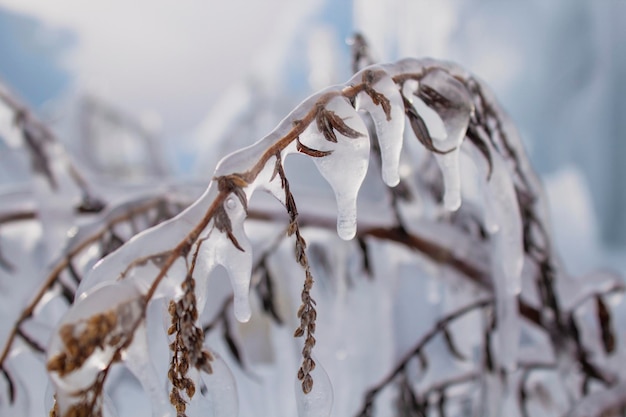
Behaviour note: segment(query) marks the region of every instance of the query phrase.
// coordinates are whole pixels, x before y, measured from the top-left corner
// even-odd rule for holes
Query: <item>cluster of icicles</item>
[[[334,191],[338,207],[337,232],[341,238],[348,240],[356,236],[357,194],[367,172],[370,155],[370,137],[363,116],[369,114],[379,143],[383,180],[390,188],[400,183],[399,164],[405,129],[405,105],[412,105],[425,120],[435,148],[442,152],[434,154],[445,184],[443,204],[447,210],[456,211],[461,204],[461,184],[459,155],[469,122],[475,109],[472,97],[461,80],[470,77],[454,65],[428,60],[404,60],[396,63],[369,67],[359,72],[346,84],[328,88],[306,99],[267,136],[254,144],[224,158],[217,167],[215,177],[250,172],[265,158],[265,163],[243,190],[247,199],[258,189],[268,192],[284,203],[286,194],[275,174],[276,158],[282,163],[287,156],[301,151],[303,145],[324,154],[313,159],[317,167]],[[148,292],[159,270],[154,264],[135,262],[157,254],[166,254],[188,238],[190,232],[203,218],[220,192],[214,180],[205,192],[192,206],[175,218],[136,236],[120,249],[97,264],[81,285],[75,302],[58,328],[142,297]],[[519,329],[515,297],[520,290],[520,279],[523,257],[521,220],[513,182],[502,158],[488,142],[492,156],[492,175],[487,179],[487,162],[472,149],[484,195],[484,225],[496,244],[493,269],[498,319],[499,360],[504,368],[512,367],[515,360]],[[209,272],[219,264],[228,271],[234,294],[234,314],[242,322],[250,320],[249,292],[252,262],[252,246],[244,231],[246,208],[241,197],[232,193],[223,201],[223,207],[230,220],[232,232],[240,248],[210,221],[199,237],[202,241],[194,274],[199,312],[205,307]],[[154,382],[160,380],[146,354],[145,308],[131,308],[137,325],[131,342],[120,359],[136,376],[151,397],[154,415],[170,415],[174,412],[164,387]],[[53,371],[51,375],[61,416],[80,399],[78,393],[92,386],[98,375],[111,361],[114,349],[96,349],[80,369],[61,376]],[[238,414],[235,382],[224,364],[213,364],[214,374],[201,376],[209,391],[212,415],[230,417]],[[313,120],[295,140],[283,141],[304,117],[315,109],[322,96],[325,109],[334,112],[351,129],[359,133],[358,137],[347,137],[336,131],[336,142],[328,140]],[[307,395],[296,389],[300,417],[329,416],[332,408],[332,389],[319,362],[313,391]],[[151,298],[176,299],[181,296],[180,283],[185,274],[184,260],[178,259]],[[373,71],[377,74],[370,87],[387,98],[390,106],[386,110],[363,90],[350,100],[341,92],[362,82],[364,71]],[[430,109],[414,95],[420,85],[429,87],[453,104],[449,108]],[[48,354],[51,359],[65,348],[57,331],[50,345]],[[406,74],[418,74],[413,79]],[[269,149],[275,150],[267,157]]]

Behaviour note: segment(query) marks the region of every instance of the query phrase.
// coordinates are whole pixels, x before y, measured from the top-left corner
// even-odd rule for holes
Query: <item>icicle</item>
[[[484,197],[490,201],[489,205],[494,209],[493,215],[498,226],[497,231],[493,236],[494,245],[492,265],[494,287],[496,300],[498,355],[501,366],[509,371],[515,369],[520,335],[520,322],[517,300],[517,296],[521,290],[521,275],[524,259],[523,241],[521,216],[513,182],[500,156],[492,151],[493,171],[490,180],[487,185],[488,194]]]
[[[523,237],[523,230],[520,209],[512,179],[505,166],[505,162],[493,151],[493,172],[488,185],[489,194],[488,198],[495,209],[495,217],[498,224],[498,232],[494,235],[495,241],[495,257],[500,260],[506,286],[507,294],[516,295],[521,291],[521,274],[524,260]]]
[[[434,109],[442,120],[446,134],[444,139],[430,133],[433,140],[433,146],[445,154],[434,154],[442,173],[445,187],[444,196],[444,208],[450,211],[456,211],[461,206],[461,188],[459,158],[459,148],[464,138],[473,108],[472,100],[464,86],[457,80],[443,70],[432,70],[425,75],[419,84],[416,94],[426,105]]]
[[[124,354],[123,358],[127,367],[135,376],[150,399],[153,417],[166,417],[169,415],[168,411],[171,406],[168,397],[165,392],[155,369],[150,359],[145,323],[142,323],[136,330],[133,338],[133,342]]]
[[[198,397],[197,407],[198,415],[205,417],[230,417],[237,416],[239,412],[239,408],[237,390],[235,379],[230,370],[222,358],[214,352],[211,352],[214,358],[211,362],[211,366],[213,371],[211,374],[201,373],[201,380],[203,385],[196,394]]]
[[[302,389],[302,381],[296,378],[295,383],[296,400],[299,417],[329,417],[331,413],[333,402],[333,389],[329,378],[326,372],[318,361],[315,359],[316,367],[309,373],[314,380],[312,390],[306,395]]]
[[[449,211],[456,211],[461,205],[461,183],[459,157],[459,149],[457,148],[450,152],[445,154],[434,154],[436,160],[442,173],[445,189],[443,198],[444,208]]]
[[[369,160],[369,137],[366,126],[348,100],[342,97],[335,97],[329,101],[324,111],[332,112],[338,117],[352,130],[357,133],[359,137],[349,137],[334,129],[330,128],[336,136],[336,143],[326,139],[325,135],[319,129],[316,123],[312,123],[303,134],[300,139],[301,143],[308,148],[324,152],[330,151],[331,153],[321,157],[314,157],[313,159],[323,177],[328,181],[334,191],[338,206],[337,232],[342,239],[349,240],[356,235],[356,204],[358,192],[366,174]]]
[[[366,110],[371,116],[375,127],[380,148],[382,165],[382,176],[385,183],[390,186],[396,186],[400,180],[398,169],[403,139],[405,117],[402,96],[392,78],[380,66],[366,70],[362,77],[365,82],[369,76],[373,79],[371,86],[373,93],[364,92],[359,94],[356,101],[356,108]],[[375,104],[371,95],[378,95],[387,100],[388,104],[381,103]],[[385,111],[387,105],[389,110]]]
[[[244,230],[244,222],[246,215],[246,211],[239,198],[231,193],[223,203],[225,216],[227,216],[231,226],[232,234],[239,249],[226,233],[217,229],[213,222],[207,227],[210,231],[206,240],[202,241],[200,251],[200,260],[202,264],[197,270],[195,276],[197,283],[197,289],[199,305],[203,306],[206,299],[205,294],[208,276],[215,266],[222,265],[228,273],[234,295],[234,313],[238,321],[246,322],[250,319],[251,311],[249,299],[249,292],[252,263],[252,246]]]
[[[459,146],[464,138],[473,108],[472,100],[468,92],[461,82],[442,70],[431,70],[424,76],[419,84],[417,94],[423,101],[437,112],[443,121],[446,132],[445,139],[436,141],[435,146],[440,150],[445,152]],[[436,135],[433,139],[437,139]]]

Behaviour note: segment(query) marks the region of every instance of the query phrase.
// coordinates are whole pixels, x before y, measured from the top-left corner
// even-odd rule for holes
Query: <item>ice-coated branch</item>
[[[483,299],[454,311],[434,323],[433,327],[421,337],[411,350],[406,353],[397,363],[394,369],[380,382],[375,386],[368,390],[364,398],[364,402],[357,416],[362,417],[368,417],[372,415],[375,400],[380,391],[397,378],[400,374],[404,372],[410,361],[417,358],[423,368],[427,366],[424,351],[425,346],[436,336],[443,333],[445,338],[448,342],[448,347],[453,354],[458,355],[448,332],[448,327],[450,323],[473,311],[483,309],[493,304],[493,298]],[[431,387],[431,391],[440,391],[444,388]]]
[[[171,385],[169,401],[181,416],[198,397],[192,372],[208,373],[213,356],[205,354],[202,330],[197,320],[207,301],[209,273],[217,266],[224,267],[232,284],[234,317],[245,323],[252,315],[249,299],[253,262],[252,245],[243,224],[248,217],[268,218],[248,206],[256,190],[267,191],[285,206],[289,225],[286,233],[295,237],[295,259],[306,272],[295,335],[305,339],[298,379],[297,401],[301,417],[329,416],[332,403],[332,391],[326,374],[313,357],[317,311],[311,294],[313,278],[306,251],[304,228],[310,220],[300,215],[284,166],[287,157],[296,153],[310,158],[333,190],[338,212],[333,226],[344,241],[356,237],[392,241],[421,252],[437,264],[447,265],[492,295],[441,318],[408,355],[398,363],[385,380],[368,392],[362,414],[370,411],[376,393],[403,373],[409,360],[423,353],[423,347],[436,335],[442,335],[452,356],[462,357],[448,324],[469,311],[494,304],[495,318],[485,337],[486,360],[492,374],[513,372],[517,365],[521,315],[548,334],[557,348],[561,339],[580,347],[575,324],[563,310],[553,280],[563,272],[552,251],[541,192],[519,141],[502,111],[483,84],[457,66],[439,61],[407,59],[395,63],[363,67],[345,84],[327,88],[303,101],[271,133],[252,145],[222,159],[205,193],[191,206],[176,217],[139,234],[108,255],[78,285],[76,301],[57,328],[48,353],[48,367],[55,387],[60,416],[64,417],[79,409],[97,415],[101,410],[102,387],[110,366],[123,362],[135,373],[155,404],[163,404],[163,395],[141,368],[150,368],[150,363],[135,365],[127,362],[145,342],[145,325],[148,305],[157,298],[165,298],[169,307],[172,360],[169,378]],[[476,164],[477,181],[483,192],[483,207],[477,219],[465,224],[460,217],[451,222],[454,229],[478,222],[478,232],[471,232],[465,249],[493,254],[478,260],[447,247],[454,242],[435,242],[416,233],[420,225],[407,211],[408,196],[418,197],[430,183],[400,171],[408,120],[413,137],[438,171],[441,196],[434,201],[443,214],[462,210],[461,150]],[[380,160],[380,174],[386,187],[399,187],[390,192],[394,223],[358,228],[357,197],[367,174],[372,147]],[[524,262],[533,262],[540,296],[539,305],[520,298]],[[601,381],[611,382],[604,369],[585,355],[576,355],[578,365]],[[610,347],[610,318],[598,303],[606,344]],[[443,410],[446,387],[441,387],[439,401]],[[412,390],[404,390],[406,401],[413,401]],[[360,45],[357,62],[366,56]],[[491,333],[497,346],[492,356]],[[119,243],[110,233],[113,249]],[[95,335],[85,329],[100,329]],[[123,290],[124,297],[114,296]]]
[[[78,229],[74,237],[69,242],[61,258],[51,267],[49,272],[31,299],[19,315],[3,343],[3,347],[0,356],[0,370],[6,377],[5,362],[11,351],[17,338],[21,339],[32,349],[43,354],[45,349],[27,334],[23,327],[24,323],[34,317],[35,312],[47,295],[59,293],[65,298],[69,305],[74,301],[75,288],[70,287],[61,277],[69,275],[74,285],[78,285],[82,279],[82,274],[78,272],[74,266],[75,260],[92,247],[100,247],[100,258],[104,257],[125,242],[115,233],[115,229],[124,224],[130,224],[134,233],[138,233],[137,227],[144,228],[151,227],[171,217],[180,211],[187,203],[171,195],[165,195],[138,199],[125,203],[98,215],[96,219]],[[37,215],[33,212],[19,212],[15,214],[3,215],[1,219],[8,222],[30,220],[35,219]],[[15,385],[10,378],[6,378],[10,390],[14,390]],[[112,240],[121,240],[113,247]]]
[[[59,186],[59,175],[67,176],[81,192],[81,203],[75,208],[79,212],[95,213],[102,210],[106,203],[94,194],[92,188],[65,150],[53,132],[43,123],[38,120],[27,107],[23,105],[9,91],[7,87],[0,83],[0,138],[6,142],[9,147],[24,147],[30,156],[33,171],[43,176],[51,189],[56,190]],[[57,168],[59,164],[63,165],[61,169]]]

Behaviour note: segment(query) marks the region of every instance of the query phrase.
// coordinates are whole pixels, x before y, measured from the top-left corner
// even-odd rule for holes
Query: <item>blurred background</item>
[[[478,0],[370,0],[232,1],[99,0],[0,0],[0,79],[54,129],[77,159],[102,178],[143,181],[171,177],[208,181],[218,160],[227,153],[258,140],[308,94],[331,84],[345,82],[350,76],[350,47],[345,41],[358,30],[370,41],[373,54],[379,61],[428,56],[458,62],[490,85],[521,131],[534,165],[543,177],[550,198],[558,248],[575,275],[603,264],[626,271],[626,188],[621,181],[626,180],[626,73],[626,1],[616,0],[536,0],[516,1]],[[11,149],[0,147],[0,183],[14,181],[27,166],[12,158]]]

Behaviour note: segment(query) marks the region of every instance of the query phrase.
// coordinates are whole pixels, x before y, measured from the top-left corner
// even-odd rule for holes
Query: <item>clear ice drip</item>
[[[517,296],[521,290],[521,276],[524,258],[522,227],[520,211],[512,178],[507,171],[505,163],[497,153],[492,152],[493,170],[488,186],[488,195],[486,196],[494,210],[494,218],[498,225],[497,230],[493,235],[494,247],[492,265],[498,325],[497,332],[499,362],[506,369],[511,370],[515,369],[519,342],[520,324]]]
[[[222,358],[214,352],[212,352],[214,360],[210,362],[213,371],[211,374],[201,373],[200,379],[204,386],[196,392],[194,399],[195,405],[198,411],[195,415],[206,417],[238,417],[239,407],[237,389],[235,379],[230,370]]]
[[[380,148],[382,165],[382,176],[385,183],[390,186],[396,186],[400,180],[398,169],[402,147],[405,121],[403,101],[397,86],[391,77],[380,67],[375,67],[368,70],[375,80],[371,86],[375,92],[380,94],[389,101],[389,116],[385,111],[383,105],[374,103],[369,94],[362,92],[357,96],[356,105],[357,110],[364,110],[368,112],[373,120]]]
[[[155,368],[151,361],[148,344],[146,326],[144,321],[136,330],[133,338],[133,342],[129,347],[124,354],[124,358],[126,366],[135,376],[140,383],[144,391],[148,394],[152,408],[152,417],[168,417],[171,406],[170,402]]]
[[[310,373],[314,381],[312,389],[307,395],[302,391],[302,382],[296,378],[295,383],[296,400],[298,412],[298,417],[330,417],[333,404],[333,390],[331,382],[326,372],[316,359],[316,366]]]
[[[467,90],[459,81],[443,70],[431,70],[420,81],[416,94],[428,105],[431,100],[435,104],[430,104],[441,118],[446,134],[444,138],[432,136],[434,148],[446,153],[434,155],[442,173],[445,187],[444,196],[444,207],[451,212],[457,210],[461,204],[461,188],[459,158],[460,146],[465,136],[470,117],[473,111],[473,106],[471,98]],[[439,100],[444,103],[439,105]],[[434,98],[432,92],[436,92]]]
[[[244,221],[246,217],[246,211],[239,198],[232,194],[226,198],[223,204],[225,212],[229,219],[232,229],[232,235],[240,249],[235,244],[226,233],[216,229],[214,220],[208,227],[208,237],[203,241],[199,241],[201,245],[200,252],[200,262],[204,263],[201,274],[195,274],[196,280],[207,280],[210,272],[215,266],[220,265],[226,269],[233,289],[234,305],[234,313],[237,320],[241,322],[247,322],[251,316],[249,296],[252,262],[252,246],[244,230]],[[206,283],[200,282],[198,288],[206,288]]]
[[[323,157],[312,158],[322,175],[329,183],[333,189],[336,198],[338,211],[337,220],[337,233],[343,240],[350,240],[355,236],[357,219],[356,213],[358,192],[367,172],[370,148],[368,131],[364,123],[346,98],[342,97],[335,97],[328,102],[324,109],[333,112],[339,117],[352,129],[360,133],[361,137],[353,138],[347,137],[335,130],[338,143],[333,143],[325,139],[315,123],[311,124],[300,137],[300,141],[307,147],[321,151],[331,151],[333,152]]]

